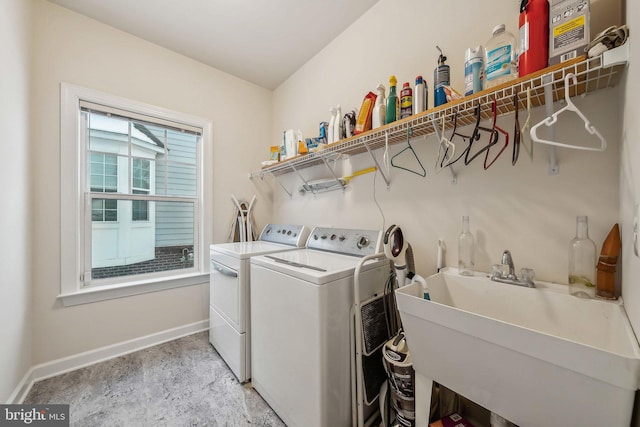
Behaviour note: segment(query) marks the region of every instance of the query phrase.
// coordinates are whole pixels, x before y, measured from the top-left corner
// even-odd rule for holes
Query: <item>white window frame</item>
[[[61,83],[61,127],[60,132],[61,144],[61,292],[59,296],[65,306],[88,303],[173,288],[207,283],[209,276],[208,248],[205,242],[212,242],[212,122],[205,118],[177,112],[67,83]],[[91,206],[86,206],[84,185],[86,178],[85,160],[86,156],[84,145],[79,143],[81,130],[80,107],[81,100],[158,119],[181,123],[202,130],[200,154],[198,158],[198,207],[194,215],[195,226],[194,243],[198,248],[197,270],[182,274],[176,270],[155,273],[140,279],[129,276],[118,283],[101,286],[83,286],[84,258],[91,251],[85,249],[84,238],[88,232],[84,215]]]

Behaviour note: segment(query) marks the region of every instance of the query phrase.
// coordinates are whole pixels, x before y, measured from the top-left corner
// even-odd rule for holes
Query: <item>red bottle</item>
[[[520,40],[518,66],[519,78],[544,68],[548,66],[549,21],[549,6],[547,0],[521,0],[519,20],[519,34]]]

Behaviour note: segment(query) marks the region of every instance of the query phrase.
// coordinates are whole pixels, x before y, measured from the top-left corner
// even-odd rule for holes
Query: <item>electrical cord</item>
[[[385,230],[386,228],[385,227],[386,221],[384,213],[378,201],[377,202],[376,191],[376,179],[378,174],[378,170],[374,175],[373,184],[373,198],[374,202],[378,209],[381,215],[382,219],[382,225],[381,230]]]

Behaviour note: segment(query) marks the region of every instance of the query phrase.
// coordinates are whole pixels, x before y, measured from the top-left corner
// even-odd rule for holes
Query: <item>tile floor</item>
[[[285,425],[251,386],[240,384],[221,358],[208,342],[208,332],[202,332],[38,382],[32,388],[24,402],[34,404],[70,404],[71,426],[87,427],[108,426],[144,427],[149,426],[210,426],[217,427],[268,426],[279,427]]]

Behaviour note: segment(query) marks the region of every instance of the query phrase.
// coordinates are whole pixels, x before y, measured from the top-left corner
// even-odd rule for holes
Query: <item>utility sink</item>
[[[566,285],[538,282],[535,289],[494,282],[485,274],[477,273],[473,276],[460,276],[456,269],[449,268],[426,279],[432,301],[424,300],[421,285],[417,283],[396,290],[398,306],[417,375],[438,382],[515,423],[522,426],[629,426],[636,391],[640,382],[640,350],[621,299],[615,302],[579,298],[569,295]]]

